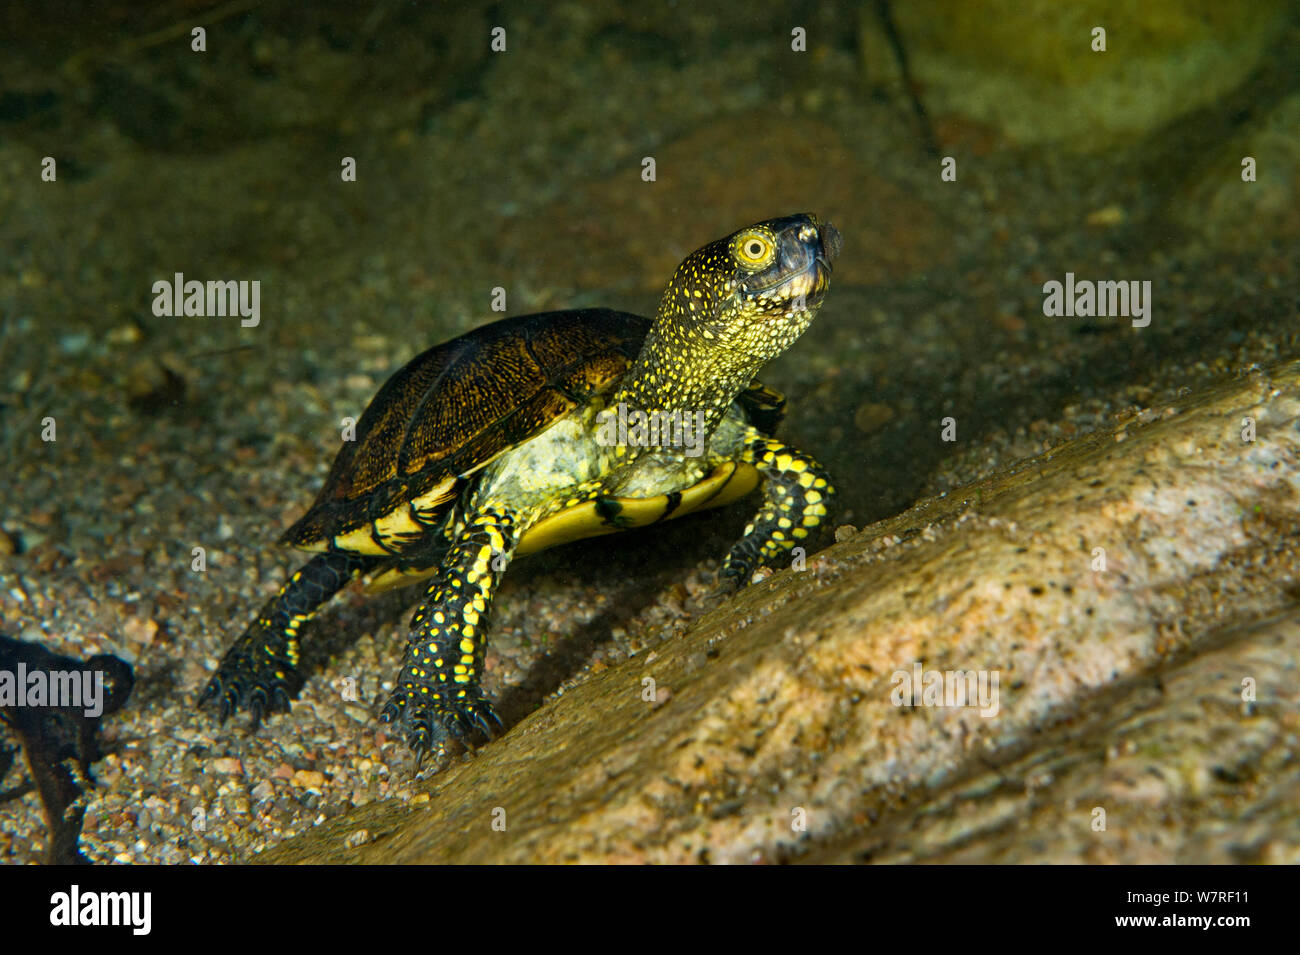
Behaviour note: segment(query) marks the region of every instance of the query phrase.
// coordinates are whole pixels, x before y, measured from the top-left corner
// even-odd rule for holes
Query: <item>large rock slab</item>
[[[1138,4],[1093,0],[1064,4],[1049,0],[998,0],[977,4],[955,4],[947,0],[915,0],[890,7],[930,111],[940,116],[952,114],[989,125],[1017,144],[1053,144],[1083,152],[1101,152],[1124,145],[1217,100],[1248,79],[1281,40],[1292,6],[1285,0],[1269,0],[1233,8],[1207,0],[1151,0]],[[875,79],[889,57],[872,4],[861,5],[867,77]],[[1105,51],[1099,49],[1097,30],[1105,30]]]
[[[1286,616],[1300,595],[1300,361],[1248,374],[1060,447],[853,535],[794,568],[754,585],[661,649],[601,672],[520,722],[505,738],[429,781],[427,804],[369,804],[266,853],[277,862],[717,862],[942,858],[957,861],[1295,861],[1297,854],[1294,754],[1296,622]],[[974,671],[997,683],[996,707],[896,706],[896,672]]]

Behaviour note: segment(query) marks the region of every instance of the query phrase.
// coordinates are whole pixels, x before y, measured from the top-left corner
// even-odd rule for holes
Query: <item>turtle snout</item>
[[[824,223],[820,228],[821,256],[828,268],[839,255],[842,249],[843,240],[840,232],[831,223]]]
[[[828,272],[841,251],[843,239],[838,230],[831,223],[819,223],[814,217],[809,217],[810,221],[806,221],[798,227],[796,235],[797,243],[804,250],[802,255],[814,257]]]

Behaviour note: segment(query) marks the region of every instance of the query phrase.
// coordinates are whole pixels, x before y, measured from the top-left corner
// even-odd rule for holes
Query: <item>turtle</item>
[[[281,536],[280,543],[313,552],[233,643],[199,697],[199,705],[216,702],[222,724],[234,711],[248,710],[254,731],[271,712],[286,711],[303,682],[299,670],[299,627],[354,578],[365,576],[369,592],[427,580],[422,600],[414,612],[400,670],[378,718],[392,724],[418,760],[455,742],[470,750],[505,730],[481,684],[487,643],[486,622],[497,585],[513,559],[573,540],[645,526],[731,503],[762,485],[762,504],[721,563],[716,594],[724,596],[748,584],[759,565],[776,563],[821,528],[835,491],[830,476],[817,461],[774,437],[786,399],[755,378],[762,366],[792,345],[820,309],[842,240],[833,225],[807,213],[762,220],[687,255],[670,280],[653,319],[602,308],[545,312],[497,320],[422,352],[391,376],[375,395],[341,448],[313,505]]]

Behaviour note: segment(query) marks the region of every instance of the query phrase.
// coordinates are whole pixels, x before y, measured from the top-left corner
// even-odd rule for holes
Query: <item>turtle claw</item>
[[[485,719],[481,712],[476,711],[472,714],[475,724],[486,739],[490,740],[495,738],[498,732],[504,729],[502,722],[493,709],[487,707],[487,716],[491,719]]]
[[[288,712],[291,708],[291,693],[301,685],[301,679],[296,669],[286,657],[250,652],[251,640],[247,635],[225,655],[218,669],[199,696],[197,703],[200,707],[217,700],[217,716],[222,725],[239,710],[247,710],[250,715],[250,731],[255,732],[267,718],[278,712]]]
[[[701,603],[707,608],[712,609],[718,607],[745,587],[752,575],[752,569],[745,568],[725,567],[717,572],[714,588],[701,597]]]
[[[201,708],[216,700],[216,713],[219,725],[224,725],[237,708],[237,695],[234,690],[226,686],[220,674],[213,676],[199,696],[196,702],[196,706]]]
[[[291,701],[288,694],[283,686],[277,686],[273,692],[272,701],[272,712],[289,712],[291,709]]]
[[[449,702],[429,699],[414,688],[399,687],[390,697],[380,714],[379,721],[400,725],[405,744],[414,754],[418,768],[432,751],[446,752],[448,740],[454,740],[472,754],[479,743],[494,740],[505,727],[486,698],[479,693]]]
[[[255,733],[260,727],[264,718],[264,713],[263,696],[258,694],[255,690],[253,698],[249,704],[250,718],[250,732]]]

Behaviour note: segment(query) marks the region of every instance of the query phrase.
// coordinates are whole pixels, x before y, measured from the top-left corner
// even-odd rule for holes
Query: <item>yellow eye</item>
[[[737,259],[742,266],[753,269],[762,268],[768,265],[773,261],[775,252],[775,244],[768,236],[757,232],[749,232],[743,234],[736,239],[733,245],[734,253]]]

